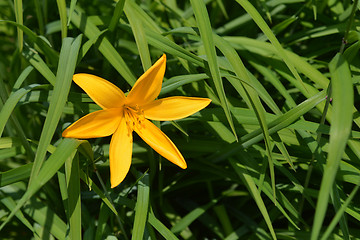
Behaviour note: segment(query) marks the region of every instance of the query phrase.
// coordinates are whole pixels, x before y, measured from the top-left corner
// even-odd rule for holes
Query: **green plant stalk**
[[[348,20],[346,29],[342,42],[340,49],[340,54],[343,54],[345,47],[347,43],[347,39],[349,34],[350,29],[354,21],[355,13],[357,9],[359,0],[355,0],[353,4],[353,6],[351,14],[349,20]]]
[[[62,39],[66,38],[67,36],[67,15],[66,4],[65,0],[57,0],[57,3],[60,16],[61,28],[61,33]]]
[[[16,22],[21,25],[23,25],[23,9],[22,0],[15,0],[14,3]],[[20,53],[22,52],[23,46],[23,32],[21,29],[17,28],[18,40],[18,48]]]

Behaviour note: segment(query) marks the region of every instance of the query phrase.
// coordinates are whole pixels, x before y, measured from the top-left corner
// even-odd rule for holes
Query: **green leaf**
[[[214,43],[212,30],[206,8],[205,3],[201,0],[190,0],[191,4],[193,8],[200,34],[205,50],[211,75],[218,95],[222,106],[225,112],[226,116],[234,135],[237,140],[237,136],[231,115],[223,85],[223,83],[220,74],[220,70],[217,61],[217,57]]]
[[[22,0],[15,0],[14,2],[14,6],[16,21],[19,25],[23,25],[23,9]],[[23,46],[23,32],[22,30],[18,28],[17,30],[18,36],[18,46],[19,52],[22,52]]]
[[[67,158],[73,157],[79,145],[84,142],[79,140],[68,138],[64,138],[58,146],[55,151],[44,164],[38,174],[36,178],[34,178],[31,184],[30,183],[27,190],[10,214],[0,227],[0,230],[4,228],[4,227],[24,204],[45,184],[53,177],[58,170],[65,162]]]
[[[323,221],[327,210],[329,196],[337,173],[339,164],[343,155],[350,134],[352,122],[353,93],[352,78],[348,64],[340,54],[337,54],[330,63],[329,65],[331,76],[333,103],[333,117],[330,129],[329,151],[326,164],[324,170],[324,174],[322,179],[318,198],[311,236],[312,240],[318,239]]]
[[[14,109],[21,98],[29,92],[33,90],[40,89],[45,87],[47,86],[37,84],[33,84],[26,87],[22,88],[11,94],[5,103],[0,112],[0,137],[1,137],[6,124],[6,123],[10,117]]]
[[[62,39],[66,38],[67,36],[67,11],[66,4],[65,0],[57,0],[57,4],[59,12],[61,25],[61,33]]]
[[[62,49],[60,55],[58,69],[52,99],[51,99],[47,117],[44,124],[43,130],[41,134],[38,148],[36,154],[32,171],[29,182],[29,185],[31,185],[32,180],[37,177],[44,160],[47,149],[50,144],[51,140],[56,129],[57,125],[62,113],[62,109],[64,108],[70,88],[74,72],[81,41],[81,36],[80,36],[74,40],[72,38],[68,38],[64,39]]]
[[[232,159],[230,159],[230,162],[233,168],[238,175],[246,185],[253,197],[259,209],[262,214],[267,225],[273,238],[273,239],[277,239],[276,236],[275,232],[273,228],[272,223],[264,203],[254,181],[250,175],[248,171],[246,166],[239,163]]]
[[[81,196],[80,187],[79,164],[79,160],[77,155],[73,158],[68,158],[65,162],[65,174],[67,185],[68,197],[67,202],[68,200],[68,214],[70,227],[70,231],[69,235],[71,239],[81,239],[81,230],[82,232],[81,225]]]
[[[98,46],[99,51],[101,52],[108,61],[120,74],[131,86],[135,83],[136,79],[131,71],[121,56],[106,38],[102,38]],[[74,11],[71,20],[74,25],[82,31],[87,38],[91,39],[94,37],[99,36],[100,31],[92,21],[91,19],[87,17],[83,11],[77,6]]]
[[[30,176],[31,171],[32,167],[33,164],[31,163],[24,165],[10,170],[5,172],[1,172],[0,175],[0,187],[1,187],[15,183],[29,178]]]
[[[125,12],[130,24],[136,43],[140,56],[143,67],[144,72],[150,68],[152,64],[151,63],[150,53],[149,51],[148,44],[146,40],[144,29],[144,27],[142,23],[136,14],[134,10],[130,7],[127,7],[130,5],[126,5]]]
[[[143,239],[144,232],[146,223],[147,223],[148,218],[149,202],[149,195],[150,189],[149,182],[149,178],[148,174],[144,174],[146,175],[140,179],[138,183],[138,192],[136,204],[135,209],[135,216],[132,235],[132,239],[135,240],[139,239]]]
[[[302,80],[291,61],[289,59],[285,51],[275,36],[272,31],[263,19],[255,7],[246,0],[236,0],[247,12],[252,18],[258,26],[264,33],[270,41],[274,46],[277,51],[278,55],[282,58],[292,73],[299,82],[303,84]]]

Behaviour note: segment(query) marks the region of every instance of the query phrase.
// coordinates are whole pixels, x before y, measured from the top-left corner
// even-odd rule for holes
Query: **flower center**
[[[124,114],[125,120],[130,134],[134,129],[136,127],[141,128],[142,124],[145,119],[143,110],[138,107],[140,106],[136,105],[135,107],[125,105],[124,108]]]

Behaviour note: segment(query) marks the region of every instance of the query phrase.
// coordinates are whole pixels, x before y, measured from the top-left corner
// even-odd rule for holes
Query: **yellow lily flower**
[[[138,79],[127,96],[115,85],[99,77],[89,74],[74,74],[73,81],[83,89],[90,97],[93,101],[103,109],[89,114],[81,118],[62,132],[63,137],[84,139],[102,137],[113,135],[111,139],[109,152],[110,168],[110,175],[111,187],[113,188],[120,184],[128,173],[131,163],[133,138],[132,133],[134,131],[149,145],[162,156],[183,169],[188,167],[182,155],[172,141],[158,128],[150,120],[167,121],[180,119],[191,115],[207,106],[212,101],[206,98],[186,97],[170,97],[156,100],[161,90],[162,82],[164,76],[166,64],[166,55],[164,54],[159,60]]]

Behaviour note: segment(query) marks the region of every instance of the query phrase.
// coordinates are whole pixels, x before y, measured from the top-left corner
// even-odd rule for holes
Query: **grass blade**
[[[167,240],[178,240],[178,238],[162,223],[154,216],[154,213],[150,212],[149,215],[149,222],[163,237]]]
[[[106,38],[102,38],[98,46],[99,50],[109,62],[120,74],[131,86],[135,83],[136,79],[135,77],[121,56]],[[85,14],[79,7],[76,7],[73,13],[71,20],[74,25],[82,31],[87,38],[91,39],[94,37],[99,36],[100,31],[92,21]]]
[[[74,73],[76,62],[81,41],[81,36],[80,36],[74,40],[72,38],[68,38],[64,39],[59,61],[58,70],[55,83],[53,95],[51,100],[47,117],[45,121],[44,126],[40,139],[38,149],[36,154],[32,171],[29,182],[29,187],[33,179],[37,177],[45,157],[46,152],[54,133],[61,115],[62,114],[62,110],[65,105],[72,81],[72,77]]]
[[[14,2],[14,6],[16,21],[19,25],[23,25],[23,9],[22,0],[15,0]],[[23,32],[21,29],[17,28],[18,40],[18,46],[19,52],[22,52],[23,46]]]
[[[0,136],[1,138],[6,123],[10,117],[14,109],[21,98],[29,92],[33,90],[40,89],[44,87],[44,86],[37,84],[33,84],[26,87],[20,89],[10,95],[8,99],[5,103],[0,112]]]
[[[139,180],[138,185],[138,192],[136,205],[135,210],[135,218],[133,228],[133,234],[131,239],[135,240],[139,239],[143,239],[144,232],[146,223],[147,223],[148,218],[149,202],[149,195],[150,191],[149,182],[149,176],[146,174]]]
[[[208,16],[205,4],[202,0],[191,0],[191,5],[192,5],[197,22],[200,33],[201,38],[204,45],[205,50],[211,75],[213,79],[214,84],[222,106],[226,115],[227,119],[235,137],[237,140],[237,136],[233,122],[228,104],[220,74],[220,70],[217,61],[217,57],[213,37],[212,28],[211,28],[209,16]]]
[[[55,151],[44,164],[36,178],[34,178],[32,184],[28,188],[26,192],[18,202],[16,206],[7,218],[0,227],[0,230],[4,228],[4,227],[11,219],[15,214],[38,190],[54,176],[57,171],[64,163],[67,158],[73,157],[76,151],[78,146],[84,142],[79,140],[67,138],[65,140],[64,138]]]
[[[285,51],[279,42],[276,37],[261,16],[254,6],[251,4],[246,0],[236,0],[245,10],[252,18],[258,26],[264,33],[270,41],[273,44],[279,55],[282,58],[289,69],[298,81],[303,84],[302,80],[291,61],[289,59],[285,52]]]
[[[108,28],[110,32],[113,32],[118,23],[120,18],[123,11],[124,6],[125,4],[125,0],[119,0],[116,4],[113,16],[112,17]]]
[[[151,61],[150,54],[147,41],[146,40],[143,24],[142,23],[131,7],[126,7],[125,10],[126,15],[129,21],[136,43],[140,56],[143,67],[144,72],[152,66]]]
[[[260,210],[267,225],[273,238],[273,239],[277,239],[276,236],[274,229],[273,229],[271,220],[268,213],[265,205],[258,190],[254,181],[248,172],[247,167],[239,163],[232,159],[230,159],[230,162],[233,168],[238,175],[246,185],[253,197],[259,209]]]
[[[344,152],[350,132],[352,124],[353,91],[352,80],[348,64],[340,54],[337,54],[329,65],[332,80],[333,98],[333,117],[330,132],[329,151],[326,166],[325,164],[324,172],[319,193],[311,237],[312,240],[318,239],[323,221],[327,210],[329,196],[337,173],[339,164]]]
[[[61,33],[62,39],[66,38],[67,36],[67,13],[66,4],[65,0],[57,0],[57,4],[59,12],[61,25]]]
[[[73,158],[68,158],[65,162],[65,173],[67,185],[68,197],[67,202],[68,200],[68,213],[70,229],[70,234],[69,232],[70,239],[82,239],[81,234],[82,236],[81,223],[81,202],[80,195],[81,197],[80,187],[79,164],[79,160],[77,155]]]

